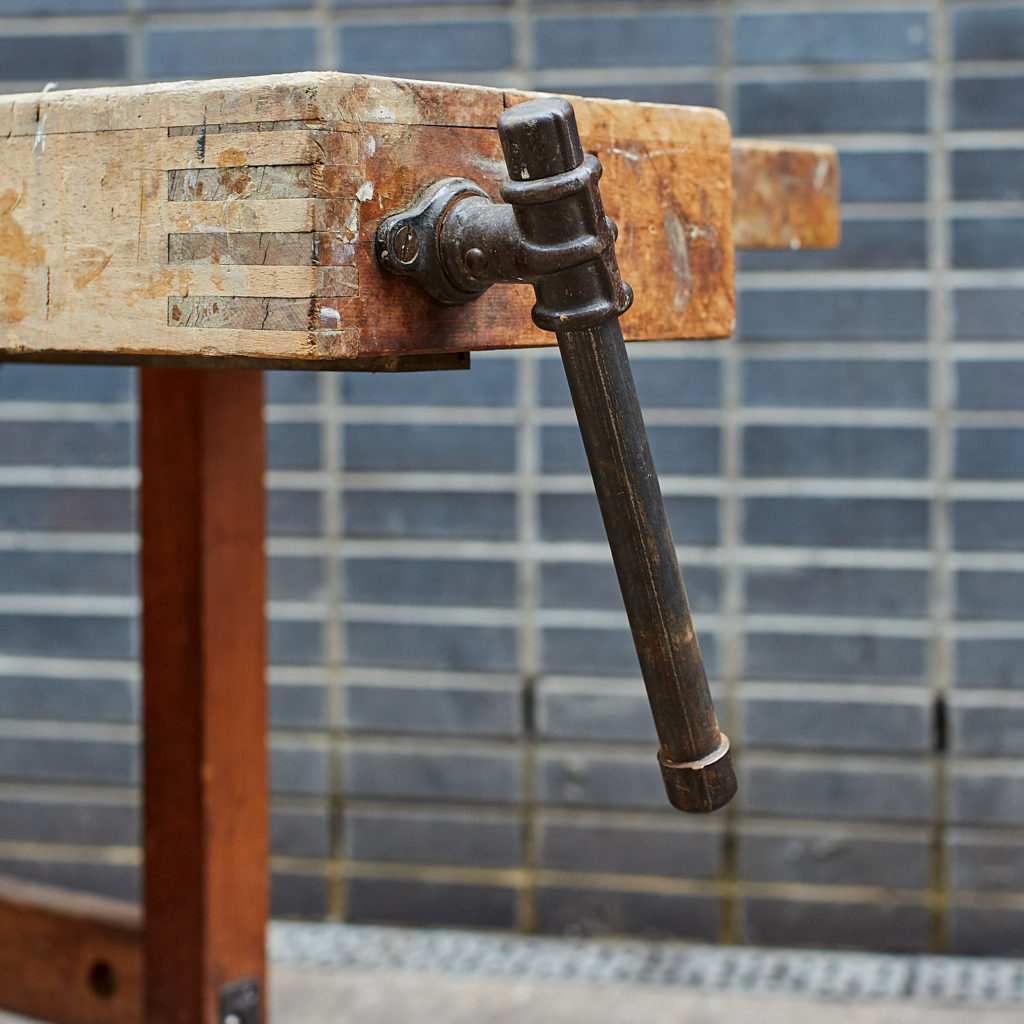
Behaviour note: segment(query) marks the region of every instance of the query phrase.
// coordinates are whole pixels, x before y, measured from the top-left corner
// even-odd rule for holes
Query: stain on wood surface
[[[755,140],[737,140],[733,147],[733,219],[734,245],[746,248],[830,248],[840,244],[839,169],[835,150],[831,146],[815,145],[794,146],[790,144]]]
[[[40,294],[38,269],[44,268],[46,257],[42,241],[31,234],[17,219],[16,212],[24,196],[24,186],[21,192],[9,188],[0,193],[0,326],[8,326],[19,323],[35,312],[38,316],[40,301],[45,305],[42,312],[46,312],[46,293]]]

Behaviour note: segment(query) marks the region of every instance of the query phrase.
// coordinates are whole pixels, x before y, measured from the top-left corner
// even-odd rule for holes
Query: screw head
[[[408,265],[414,262],[419,250],[420,241],[416,231],[407,225],[402,225],[395,233],[392,238],[391,251],[397,260],[404,265]]]
[[[468,250],[464,255],[464,261],[467,268],[473,275],[479,275],[486,271],[488,263],[486,254],[480,249],[475,247]]]

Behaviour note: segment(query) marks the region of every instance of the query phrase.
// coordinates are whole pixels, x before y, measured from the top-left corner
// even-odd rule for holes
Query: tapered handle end
[[[737,792],[737,784],[728,737],[723,733],[718,747],[710,754],[701,760],[681,764],[666,760],[659,750],[659,762],[670,803],[679,810],[691,813],[708,813],[724,807]]]

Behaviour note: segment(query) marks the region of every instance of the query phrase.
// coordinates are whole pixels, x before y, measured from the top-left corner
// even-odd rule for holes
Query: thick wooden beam
[[[231,986],[265,988],[264,946],[268,901],[268,845],[264,596],[264,459],[261,374],[245,370],[146,369],[141,371],[141,489],[145,767],[145,1024],[219,1024],[219,1002]],[[258,1024],[262,1017],[238,1015],[243,1024]]]
[[[835,148],[827,146],[740,139],[733,142],[732,153],[733,207],[733,243],[738,248],[794,249],[835,247],[840,239],[839,192],[839,168]]]
[[[107,899],[6,879],[0,881],[0,1006],[13,1012],[59,1024],[139,1024],[142,1010],[142,956],[140,915],[136,907]]]
[[[538,94],[330,73],[0,96],[0,357],[85,361],[232,360],[266,365],[338,367],[349,360],[553,344],[529,319],[532,288],[503,286],[464,308],[446,309],[377,269],[371,241],[379,218],[406,206],[426,184],[449,174],[474,179],[496,197],[504,169],[495,125],[502,109]],[[730,151],[730,130],[723,113],[710,109],[572,97],[584,145],[602,160],[604,205],[619,225],[618,260],[638,299],[621,325],[628,340],[728,336],[733,325],[733,218],[737,245],[752,247],[829,246],[838,238],[835,152],[825,147],[738,142]]]
[[[553,344],[529,319],[534,294],[529,286],[500,286],[467,307],[445,309],[377,269],[372,242],[378,219],[407,205],[426,184],[448,174],[473,178],[496,197],[505,171],[495,124],[503,109],[529,95],[485,88],[324,73],[0,97],[0,356],[5,351],[52,359],[69,350],[86,359],[113,356],[229,357],[313,365],[345,358]],[[637,290],[637,302],[622,322],[627,338],[727,336],[734,315],[729,124],[720,110],[575,98],[581,137],[606,167],[601,187],[606,208],[619,225],[618,256],[623,275]]]

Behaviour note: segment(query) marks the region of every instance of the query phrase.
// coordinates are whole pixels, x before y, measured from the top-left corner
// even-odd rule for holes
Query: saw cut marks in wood
[[[533,95],[493,89],[326,73],[0,96],[0,355],[6,358],[83,361],[237,363],[271,366],[398,365],[407,356],[434,358],[434,366],[469,350],[551,344],[529,318],[530,286],[502,286],[467,307],[444,308],[380,272],[373,257],[373,236],[379,219],[408,205],[425,185],[450,174],[475,180],[496,199],[504,168],[495,124],[502,110]],[[709,109],[574,98],[583,144],[602,161],[604,205],[619,227],[618,259],[638,298],[622,325],[628,339],[726,337],[733,327],[733,185],[729,126],[722,112]]]

